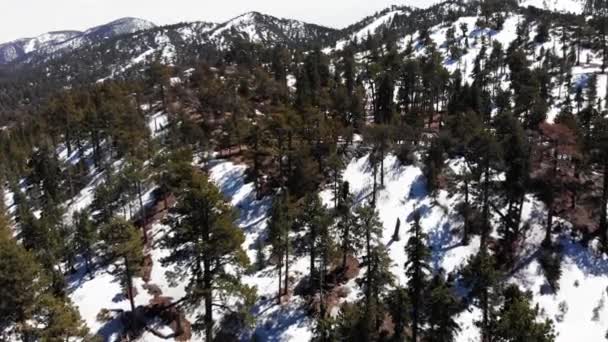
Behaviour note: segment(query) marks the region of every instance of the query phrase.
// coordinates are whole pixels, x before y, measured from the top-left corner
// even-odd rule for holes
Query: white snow
[[[378,212],[384,226],[383,238],[388,247],[394,274],[401,285],[407,282],[402,268],[405,262],[404,249],[414,208],[422,212],[421,226],[428,234],[433,252],[432,265],[435,272],[442,269],[449,273],[461,267],[467,258],[479,250],[479,238],[473,238],[469,246],[461,246],[458,232],[461,222],[453,210],[460,199],[441,190],[435,199],[428,196],[422,170],[417,166],[401,166],[395,156],[389,155],[385,160],[385,187],[378,192]],[[534,258],[509,280],[534,293],[535,299],[547,317],[554,319],[560,312],[560,303],[565,302],[568,309],[561,322],[556,323],[559,342],[567,342],[579,337],[589,340],[599,340],[604,336],[608,319],[608,309],[600,304],[607,299],[606,280],[608,261],[605,257],[597,257],[588,249],[572,242],[565,231],[560,238],[564,247],[564,273],[560,282],[561,288],[557,295],[542,295],[539,290],[545,281]],[[260,299],[254,309],[256,320],[255,335],[262,340],[285,341],[308,341],[312,335],[313,320],[307,316],[303,299],[297,296],[292,297],[289,303],[281,306],[276,305],[277,275],[273,266],[241,277],[243,283],[256,286]],[[246,166],[224,161],[213,161],[209,170],[210,178],[220,189],[240,214],[237,223],[244,231],[246,240],[243,246],[252,262],[256,259],[254,246],[259,239],[264,237],[271,201],[268,197],[257,201],[253,185],[245,182]],[[78,307],[89,328],[111,337],[121,328],[116,321],[105,324],[96,321],[100,308],[117,309],[128,309],[128,302],[118,295],[122,292],[120,286],[110,274],[110,268],[97,271],[95,279],[91,280],[79,273],[71,282],[70,297]],[[155,246],[150,251],[154,263],[150,283],[159,286],[165,296],[178,300],[185,295],[184,283],[179,283],[177,287],[170,286],[165,277],[166,268],[159,262],[168,252],[159,248],[158,241],[166,232],[166,227],[161,224],[154,224],[152,231]],[[344,173],[344,180],[348,180],[358,206],[366,201],[372,187],[371,168],[366,157],[351,160]],[[532,256],[542,241],[544,207],[529,196],[524,205],[524,222],[531,224],[531,230],[521,251],[522,256]],[[457,339],[462,342],[475,341],[480,337],[474,321],[479,319],[480,313],[476,308],[469,308],[456,317],[463,330]],[[291,273],[296,282],[304,278],[308,271],[308,259],[303,256],[292,258]],[[143,281],[135,279],[138,295],[136,299],[137,305],[146,305],[151,297],[142,287]],[[87,206],[90,199],[90,189],[85,189],[73,206],[80,208]],[[361,294],[352,280],[345,286],[351,290],[346,300],[353,301]],[[401,220],[400,241],[390,242],[397,217]],[[331,190],[321,192],[321,197],[326,205],[331,206]],[[461,167],[460,161],[451,161],[448,166],[457,172]],[[156,337],[146,333],[142,341],[156,341]],[[597,312],[597,321],[592,320],[594,308]],[[195,311],[186,316],[192,320],[196,315]]]
[[[114,320],[106,323],[97,321],[97,316],[102,309],[115,310],[130,310],[130,305],[129,301],[115,276],[111,275],[107,269],[96,273],[94,278],[91,280],[82,272],[73,277],[73,279],[69,279],[70,292],[70,298],[78,309],[82,317],[85,321],[91,332],[103,336],[106,341],[110,341],[115,340],[121,328],[120,320]],[[139,278],[135,278],[134,283],[137,293],[134,299],[136,306],[147,305],[151,297],[143,287],[143,281]]]
[[[356,39],[359,42],[363,41],[368,35],[377,33],[377,30],[381,27],[390,25],[395,16],[395,15],[405,13],[401,10],[395,10],[387,13],[376,18],[363,28],[356,32],[351,35],[348,40],[343,40],[339,41],[336,45],[336,50],[340,50],[344,48],[348,42]]]
[[[520,6],[525,7],[531,6],[537,8],[560,12],[567,13],[572,13],[579,14],[583,12],[584,6],[584,0],[525,0],[520,3]]]
[[[152,137],[156,137],[160,135],[160,134],[168,125],[168,115],[165,113],[161,111],[156,113],[152,115],[148,118],[148,125],[149,129],[152,134]]]
[[[564,250],[563,275],[560,281],[561,290],[555,295],[539,293],[545,280],[534,254],[539,248],[544,236],[544,219],[546,211],[542,204],[528,196],[523,207],[523,222],[531,225],[525,244],[520,249],[520,260],[525,260],[532,256],[531,261],[509,280],[534,293],[535,299],[545,316],[555,320],[560,311],[560,303],[565,302],[568,309],[562,321],[555,323],[559,342],[567,342],[581,339],[592,341],[603,340],[608,322],[608,309],[604,303],[608,298],[606,275],[608,271],[608,257],[595,255],[590,249],[572,241],[567,230],[558,237]],[[474,237],[468,247],[460,245],[458,230],[462,222],[452,210],[461,199],[456,196],[448,196],[447,192],[441,190],[435,201],[428,196],[421,170],[415,166],[400,166],[394,156],[389,156],[385,159],[386,175],[384,189],[379,192],[377,209],[384,226],[384,239],[387,244],[393,264],[393,272],[402,285],[406,280],[403,269],[405,258],[403,249],[408,237],[407,231],[413,210],[417,208],[423,213],[421,225],[429,236],[432,253],[432,265],[435,271],[443,269],[448,273],[456,270],[463,265],[468,257],[479,251],[479,237]],[[344,180],[348,181],[357,201],[360,205],[370,193],[373,178],[366,156],[360,159],[353,159],[344,172]],[[479,340],[479,331],[473,322],[480,319],[479,309],[471,307],[456,317],[462,329],[457,341],[465,342]],[[397,217],[401,218],[400,241],[390,243]],[[332,192],[328,190],[321,194],[325,203],[331,207]],[[454,170],[460,170],[460,161],[451,161],[448,166]],[[357,297],[352,292],[349,301]],[[592,320],[595,308],[597,320]],[[356,287],[352,287],[353,292],[357,292]]]

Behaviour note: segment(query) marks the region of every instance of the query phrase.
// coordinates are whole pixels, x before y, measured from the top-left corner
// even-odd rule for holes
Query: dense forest
[[[341,31],[309,26],[309,36],[294,39],[278,30],[289,22],[271,25],[262,14],[253,14],[258,30],[268,29],[276,40],[254,40],[237,32],[225,32],[220,44],[181,41],[171,61],[154,52],[133,64],[134,45],[154,41],[159,32],[177,32],[183,25],[155,28],[83,47],[69,54],[0,66],[0,188],[5,198],[0,204],[0,340],[13,341],[239,341],[493,341],[534,342],[567,341],[578,335],[595,342],[608,335],[604,305],[608,283],[608,78],[608,1],[588,0],[578,15],[522,6],[516,0],[447,1],[424,9],[393,6]],[[575,288],[586,289],[599,287],[600,297],[571,297]],[[576,264],[586,276],[568,278]],[[100,56],[117,43],[124,48]]]

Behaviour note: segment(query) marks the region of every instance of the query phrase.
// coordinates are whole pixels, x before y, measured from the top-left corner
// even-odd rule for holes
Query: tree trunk
[[[393,241],[400,241],[400,228],[401,222],[399,218],[397,218],[396,224],[392,238]]]
[[[345,226],[344,229],[344,233],[342,239],[342,250],[343,254],[342,263],[342,269],[345,270],[346,268],[347,260],[347,256],[350,243],[349,244],[350,227],[348,222],[344,222]]]
[[[381,159],[380,163],[381,169],[381,188],[384,188],[384,180],[385,176],[384,167],[384,147],[382,147],[381,150]]]
[[[543,245],[547,247],[552,245],[551,244],[551,238],[553,223],[553,219],[555,214],[554,205],[553,203],[550,203],[548,213],[547,220],[546,233],[545,238],[543,242]]]
[[[212,299],[212,289],[211,268],[210,261],[207,257],[203,261],[203,274],[204,296],[205,314],[204,318],[205,328],[205,341],[209,341],[209,342],[213,340],[213,322]]]
[[[412,341],[418,341],[419,318],[420,308],[420,304],[419,300],[420,298],[421,284],[420,269],[419,260],[413,260],[414,273],[413,277],[414,283],[414,295],[412,299],[412,309],[413,313],[412,318]],[[416,222],[416,227],[415,236],[418,241],[419,239],[420,226],[418,222]],[[419,254],[418,250],[414,254],[418,256]],[[416,243],[416,250],[418,246]]]
[[[310,276],[311,282],[310,281],[311,286],[313,284],[313,280],[315,276],[315,268],[316,250],[315,246],[316,238],[316,229],[315,224],[311,225],[311,230],[310,235],[311,233],[309,249],[310,247]]]
[[[278,294],[277,298],[279,306],[281,304],[282,290],[282,280],[283,282],[282,273],[282,261],[279,261],[278,266],[278,277],[279,281],[278,282]],[[282,260],[282,256],[283,255],[279,256],[279,259]]]
[[[129,266],[129,262],[127,257],[125,254],[124,259],[127,282],[127,295],[129,298],[131,310],[131,312],[135,313],[135,306],[133,292],[132,276],[131,273]]]
[[[608,212],[607,206],[608,202],[608,158],[604,163],[603,186],[601,206],[600,215],[600,224],[599,229],[601,236],[601,241],[604,249],[608,252],[608,220],[607,216]]]
[[[602,48],[603,60],[601,70],[602,68],[602,73],[604,73],[607,66],[606,64],[607,62],[607,55],[606,36],[606,18],[602,18]]]
[[[149,240],[148,241],[147,221],[147,217],[145,207],[143,203],[142,188],[141,182],[137,180],[136,185],[136,186],[138,193],[138,197],[140,206],[141,216],[142,228],[144,240],[144,244],[147,244]]]
[[[374,208],[376,207],[376,203],[377,183],[377,174],[378,168],[377,161],[374,161],[373,170],[373,186],[372,199],[371,203]]]
[[[257,200],[261,199],[259,183],[259,163],[258,159],[259,151],[259,144],[257,135],[257,131],[254,137],[255,141],[254,140],[253,163],[254,183],[254,187],[256,194]]]
[[[462,244],[466,246],[469,244],[469,225],[470,227],[469,219],[470,215],[469,192],[469,183],[468,178],[465,177],[464,183],[465,199],[464,218],[463,235]]]
[[[285,265],[284,286],[284,294],[286,295],[288,294],[289,286],[289,234],[289,229],[286,233],[285,252]]]
[[[371,268],[372,263],[371,262],[371,233],[369,227],[366,230],[366,256],[368,267],[369,268]],[[371,279],[372,272],[368,269],[366,283],[367,281],[366,296],[367,304],[369,310],[369,305],[371,301],[372,283],[372,277]]]
[[[488,326],[489,318],[489,309],[488,290],[486,287],[483,291],[482,296],[482,316],[483,314],[482,321],[481,331],[482,333],[482,342],[491,342],[490,337]]]
[[[490,228],[489,211],[489,181],[490,183],[489,176],[490,178],[489,169],[489,161],[486,161],[484,181],[483,190],[483,225],[482,229],[481,236],[480,248],[485,251],[487,244],[487,240],[489,233]]]
[[[161,82],[160,86],[161,94],[163,108],[166,112],[167,110],[167,102],[165,94],[165,87],[163,83]]]
[[[334,208],[338,208],[338,202],[340,194],[339,189],[339,169],[338,171],[337,168],[333,170],[334,172],[334,180],[333,184],[334,190]]]
[[[288,179],[291,177],[293,164],[292,156],[293,152],[292,139],[292,132],[290,131],[288,131],[288,164],[287,177]]]
[[[65,143],[66,145],[68,158],[71,156],[72,152],[72,146],[71,141],[72,137],[71,134],[70,123],[68,122],[65,133]]]

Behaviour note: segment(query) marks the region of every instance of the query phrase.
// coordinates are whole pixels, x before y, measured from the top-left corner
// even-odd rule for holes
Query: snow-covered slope
[[[49,32],[33,38],[26,38],[17,40],[12,42],[6,43],[0,45],[0,64],[4,64],[9,63],[18,59],[25,55],[36,51],[42,49],[47,46],[55,45],[66,41],[81,35],[83,32],[73,31],[61,31],[59,32]]]
[[[21,39],[0,45],[0,64],[5,64],[13,62],[32,55],[44,56],[61,51],[71,51],[83,46],[121,35],[134,33],[143,30],[154,28],[155,24],[145,20],[136,18],[122,18],[109,23],[91,28],[83,32],[75,31],[62,31],[45,33],[37,37]]]
[[[394,7],[381,12],[366,18],[348,27],[343,30],[344,36],[336,45],[337,49],[341,49],[349,41],[357,40],[359,43],[369,35],[373,35],[381,32],[382,28],[390,27],[396,15],[407,16],[413,11],[408,7]]]
[[[338,31],[324,27],[295,20],[278,18],[256,12],[249,12],[237,17],[217,26],[210,34],[209,38],[220,46],[225,46],[229,40],[237,36],[252,42],[270,44],[296,42],[302,42],[312,39],[327,39]]]
[[[525,7],[530,6],[538,8],[547,10],[560,12],[565,13],[572,13],[579,14],[583,12],[585,0],[524,0],[520,2],[520,6]]]
[[[41,54],[46,55],[63,51],[71,51],[79,48],[85,45],[96,43],[111,38],[122,35],[131,34],[140,31],[154,28],[156,25],[146,20],[135,18],[122,18],[103,25],[97,26],[87,30],[80,35],[58,44],[48,45],[40,51]]]
[[[554,238],[561,243],[564,252],[563,273],[560,282],[560,291],[555,295],[541,292],[546,282],[535,256],[543,237],[544,206],[529,195],[524,203],[523,222],[531,226],[525,244],[520,247],[520,269],[506,280],[534,293],[535,302],[539,304],[543,316],[556,320],[557,342],[569,342],[574,340],[599,341],[603,339],[608,318],[606,279],[608,260],[604,257],[595,255],[586,247],[572,241],[569,230],[565,229]],[[434,272],[445,271],[449,273],[461,267],[469,257],[479,251],[479,239],[475,237],[468,246],[461,245],[458,231],[462,223],[455,209],[461,198],[442,190],[435,198],[429,196],[421,168],[415,165],[402,167],[395,156],[388,156],[384,162],[386,169],[385,186],[378,194],[377,209],[384,228],[383,239],[388,247],[393,272],[399,284],[407,282],[402,268],[406,260],[403,250],[409,236],[408,229],[414,210],[422,211],[421,225],[429,237],[432,250],[432,266]],[[254,310],[256,322],[253,332],[260,341],[308,341],[313,333],[313,321],[307,314],[307,302],[295,294],[285,305],[274,305],[277,277],[273,265],[262,270],[244,275],[242,282],[256,286],[259,298]],[[244,231],[246,238],[243,248],[247,251],[251,260],[255,260],[255,245],[265,234],[271,198],[257,200],[253,184],[245,182],[246,166],[223,161],[215,161],[209,170],[210,177],[239,212],[237,223]],[[116,319],[105,322],[97,320],[100,309],[127,310],[129,305],[119,285],[111,274],[112,266],[98,270],[92,280],[81,272],[68,279],[70,296],[90,329],[104,337],[106,341],[114,341],[121,328],[121,322]],[[155,285],[163,294],[176,300],[186,294],[183,285],[172,286],[165,278],[166,268],[161,265],[161,259],[168,253],[158,246],[158,242],[166,232],[167,227],[157,223],[152,229],[153,247],[149,250],[153,263],[150,279],[147,283],[140,278],[134,279],[137,292],[136,305],[147,306],[154,297],[147,291],[148,285]],[[372,187],[372,170],[367,156],[352,159],[343,174],[344,180],[349,182],[358,205],[363,204]],[[458,342],[479,341],[479,331],[474,322],[480,318],[480,312],[471,306],[456,318],[462,329],[457,338]],[[309,273],[306,255],[293,256],[291,269],[294,286]],[[346,298],[341,301],[354,301],[362,294],[354,280],[345,285]],[[90,190],[85,189],[72,205],[80,209],[90,205]],[[399,241],[390,241],[397,218],[403,223]],[[331,190],[326,190],[320,195],[327,206],[332,207]],[[457,174],[462,168],[462,161],[454,160],[447,165]],[[146,332],[140,341],[162,341],[158,337]],[[171,333],[170,328],[159,323],[155,328],[162,332]],[[186,318],[192,322],[198,311],[187,313]],[[200,341],[201,337],[195,337],[192,341]]]
[[[99,37],[108,38],[114,36],[132,33],[156,27],[156,25],[149,21],[137,18],[128,17],[126,18],[122,18],[100,26],[94,27],[85,31],[84,35],[92,38],[95,37]]]
[[[572,240],[570,229],[565,229],[555,239],[560,242],[564,252],[563,273],[560,282],[560,290],[556,295],[543,292],[546,282],[534,253],[540,248],[544,235],[543,220],[546,214],[546,208],[531,196],[527,196],[523,208],[523,223],[531,225],[526,241],[520,248],[518,271],[505,280],[533,293],[535,302],[539,304],[543,317],[554,319],[558,342],[569,342],[577,340],[600,341],[604,339],[608,317],[608,307],[604,304],[608,298],[606,286],[608,267],[608,259],[604,256],[595,255],[590,249]],[[392,269],[400,284],[405,284],[404,264],[407,260],[404,255],[404,247],[409,235],[407,228],[411,222],[414,210],[420,210],[422,214],[421,227],[428,234],[432,251],[432,266],[435,273],[442,269],[448,273],[458,270],[466,262],[467,258],[479,251],[479,237],[474,238],[468,246],[462,246],[458,232],[463,223],[454,209],[463,198],[441,190],[435,199],[428,195],[421,168],[415,166],[401,166],[395,156],[388,156],[384,163],[387,170],[385,188],[379,192],[377,209],[384,228],[383,236],[392,260]],[[372,189],[372,170],[366,157],[352,160],[343,174],[344,180],[349,182],[355,199],[362,200]],[[480,312],[471,306],[457,317],[462,329],[457,338],[458,342],[473,342],[479,340],[479,331],[474,322],[480,318]],[[399,241],[391,241],[397,218],[402,222]],[[454,159],[448,166],[457,174],[462,168],[462,162]],[[322,194],[325,203],[331,207],[331,190]],[[358,289],[352,283],[350,298],[357,298]]]
[[[484,48],[486,59],[493,53],[493,43],[500,43],[504,52],[517,39],[518,26],[527,25],[524,45],[531,51],[526,56],[532,68],[539,68],[543,66],[549,53],[555,56],[561,56],[563,52],[563,35],[560,27],[555,26],[551,27],[546,40],[539,43],[536,38],[539,24],[537,21],[527,22],[525,15],[517,13],[505,13],[505,19],[502,27],[498,30],[477,26],[480,18],[474,15],[463,15],[430,27],[428,31],[430,39],[443,58],[443,66],[451,73],[459,70],[464,80],[470,84],[473,82],[473,70],[475,66],[475,59]],[[597,93],[603,107],[608,104],[605,100],[606,92],[607,76],[601,72],[602,58],[601,52],[592,50],[585,45],[580,51],[580,65],[575,65],[572,69],[573,86],[584,88],[590,77],[595,76],[597,80]],[[566,83],[560,81],[560,70],[554,70],[550,84],[552,100],[548,112],[548,121],[552,122],[561,109],[567,93]],[[419,57],[427,55],[429,49],[420,38],[420,31],[416,31],[398,36],[397,44],[401,52],[405,51],[411,43],[414,50],[412,56]],[[390,11],[369,22],[364,28],[354,33],[351,38],[359,38],[362,34],[365,38],[367,33],[390,24],[396,16],[401,15],[396,11]],[[451,55],[450,47],[447,43],[447,33],[451,28],[455,33],[456,45],[462,49],[463,54],[455,58]],[[574,10],[578,8],[582,10],[579,0],[559,0],[552,3],[563,7],[557,7]],[[507,66],[504,73],[499,75],[501,86],[506,91],[510,86],[510,71]],[[348,41],[343,39],[336,46],[335,50],[340,50]],[[468,29],[465,37],[461,31],[463,26]],[[438,6],[443,6],[448,10],[451,5],[447,3]],[[572,49],[572,42],[568,42],[567,49]],[[360,59],[365,56],[365,51],[359,54]]]

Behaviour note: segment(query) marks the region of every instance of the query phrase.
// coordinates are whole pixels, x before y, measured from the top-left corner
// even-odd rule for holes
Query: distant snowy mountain
[[[0,45],[0,64],[5,64],[16,60],[25,55],[33,52],[45,47],[61,43],[82,35],[82,32],[74,31],[61,31],[57,32],[49,32],[33,38],[26,38],[3,44]]]
[[[481,74],[488,83],[486,94],[472,99],[481,101],[492,92],[507,94],[509,111],[515,73],[507,56],[509,49],[522,50],[514,66],[525,66],[530,72],[516,77],[543,79],[547,100],[539,103],[549,122],[554,122],[562,110],[574,102],[584,105],[588,86],[599,108],[608,108],[608,77],[602,67],[604,62],[599,35],[590,35],[588,42],[577,42],[576,24],[569,28],[571,16],[547,12],[582,13],[584,0],[521,0],[499,10],[500,25],[489,25],[473,0],[450,0],[425,8],[395,6],[374,14],[342,30],[250,12],[221,23],[192,22],[160,27],[141,19],[125,18],[81,32],[69,31],[49,33],[0,45],[0,64],[14,63],[25,67],[12,72],[30,77],[15,90],[0,83],[0,106],[9,98],[3,92],[27,90],[27,101],[45,91],[114,79],[145,79],[147,63],[158,61],[173,66],[170,83],[187,98],[199,96],[196,87],[187,80],[200,62],[230,66],[227,55],[255,43],[252,54],[274,45],[284,45],[305,51],[316,46],[324,47],[330,64],[340,79],[340,50],[353,41],[353,57],[367,102],[373,105],[375,84],[381,78],[366,75],[365,63],[373,63],[370,46],[385,55],[383,39],[388,36],[399,56],[410,59],[412,69],[389,69],[400,85],[406,84],[403,75],[411,77],[412,89],[430,89],[428,97],[444,97],[445,109],[450,109],[449,90],[437,88],[437,92],[423,83],[454,86],[473,85]],[[504,278],[504,284],[516,284],[533,295],[531,302],[538,307],[541,317],[555,320],[556,342],[604,340],[608,324],[607,285],[608,281],[608,258],[599,255],[593,243],[578,243],[580,230],[565,217],[556,218],[560,227],[553,235],[563,259],[560,279],[555,293],[549,291],[540,259],[545,237],[547,206],[531,191],[520,200],[520,215],[524,237],[515,243],[519,250],[517,264]],[[406,284],[404,247],[409,233],[402,231],[400,240],[394,241],[395,222],[408,222],[418,208],[425,208],[420,227],[431,239],[433,268],[456,275],[469,257],[478,253],[481,241],[475,236],[467,246],[462,244],[459,236],[462,196],[443,189],[434,194],[427,192],[423,165],[402,165],[394,154],[382,160],[387,171],[385,184],[379,191],[377,206],[383,232],[382,240],[391,258],[391,269],[399,284]],[[296,293],[282,305],[275,305],[276,279],[270,264],[264,270],[244,274],[241,282],[257,286],[258,296],[255,336],[264,341],[308,341],[316,328],[307,313],[310,303]],[[259,200],[253,184],[248,184],[248,166],[220,160],[209,168],[209,177],[239,210],[239,226],[247,227],[245,249],[252,261],[256,258],[256,242],[265,236],[271,202],[269,197]],[[106,332],[98,317],[100,307],[112,307],[128,310],[127,296],[115,297],[122,290],[108,269],[103,269],[92,279],[85,279],[70,296],[92,332]],[[354,142],[342,177],[355,198],[362,199],[369,195],[375,175],[370,164],[370,155],[355,149],[360,142]],[[172,287],[165,278],[166,267],[160,262],[168,253],[156,243],[150,253],[153,263],[150,281],[159,288],[164,296],[181,299],[185,294],[184,286]],[[480,341],[479,321],[483,313],[469,302],[456,318],[461,327],[456,342]],[[74,211],[90,206],[97,183],[92,182],[67,205],[68,218]],[[291,269],[294,284],[307,281],[309,258],[293,253]],[[443,165],[451,174],[468,179],[471,166],[463,159],[450,159]],[[147,126],[156,133],[171,117],[162,111],[152,112],[153,106],[145,105],[151,116]],[[344,298],[335,299],[341,303],[357,301],[362,292],[354,279],[344,285]],[[136,277],[137,305],[146,305],[151,299],[142,279]],[[495,197],[496,206],[492,205],[492,221],[499,222],[505,218],[500,197]],[[153,239],[158,242],[168,228],[161,222],[151,227]],[[332,188],[320,193],[324,204],[331,208],[334,196]],[[564,70],[563,54],[572,60],[568,72]],[[157,341],[149,331],[140,341]],[[489,63],[497,63],[487,73],[479,71]],[[495,229],[490,238],[498,242],[501,233]],[[526,84],[527,89],[537,90],[542,86]],[[291,71],[301,66],[293,61]],[[580,94],[579,100],[572,100],[573,94]],[[530,6],[547,11],[528,10]],[[190,312],[189,321],[197,319]]]
[[[128,17],[116,20],[104,25],[94,27],[85,31],[84,36],[91,38],[108,38],[119,35],[128,34],[156,27],[152,22],[137,18]]]
[[[316,39],[323,39],[330,36],[336,32],[336,30],[295,20],[287,19],[282,19],[256,12],[250,12],[237,17],[217,26],[210,34],[209,38],[220,46],[236,36],[239,36],[252,42],[269,44],[276,43],[302,42],[307,40]]]
[[[5,64],[20,60],[30,55],[37,55],[42,56],[65,50],[70,50],[78,48],[86,44],[89,44],[121,35],[134,33],[143,30],[154,28],[156,25],[146,20],[135,18],[122,18],[103,25],[94,27],[83,32],[77,31],[69,31],[49,32],[33,38],[26,38],[3,44],[0,45],[0,64]]]
[[[384,28],[389,28],[397,16],[407,16],[412,13],[412,9],[408,7],[393,7],[371,16],[367,17],[360,21],[348,27],[345,30],[345,38],[338,42],[338,47],[343,46],[348,41],[356,40],[357,41],[361,41],[369,35],[373,35],[380,32]]]
[[[583,12],[584,6],[584,0],[524,0],[520,2],[521,7],[525,7],[530,6],[542,9],[559,12],[566,13],[572,13],[579,14]]]
[[[220,54],[243,42],[253,43],[268,47],[278,45],[303,48],[315,45],[328,46],[332,44],[340,37],[341,31],[295,20],[283,19],[255,12],[250,12],[222,23],[192,22],[148,29],[110,39],[93,39],[90,44],[85,44],[87,50],[81,49],[76,62],[69,54],[64,55],[60,62],[66,66],[60,70],[56,68],[46,76],[63,77],[54,73],[69,73],[73,64],[87,65],[91,69],[94,79],[99,81],[124,75],[138,65],[157,60],[167,64],[174,64],[189,60],[194,60]],[[26,60],[31,65],[44,66],[48,58]],[[59,45],[78,44],[83,45],[80,37]],[[53,50],[43,56],[56,56]],[[84,69],[80,68],[78,72],[82,75]]]

